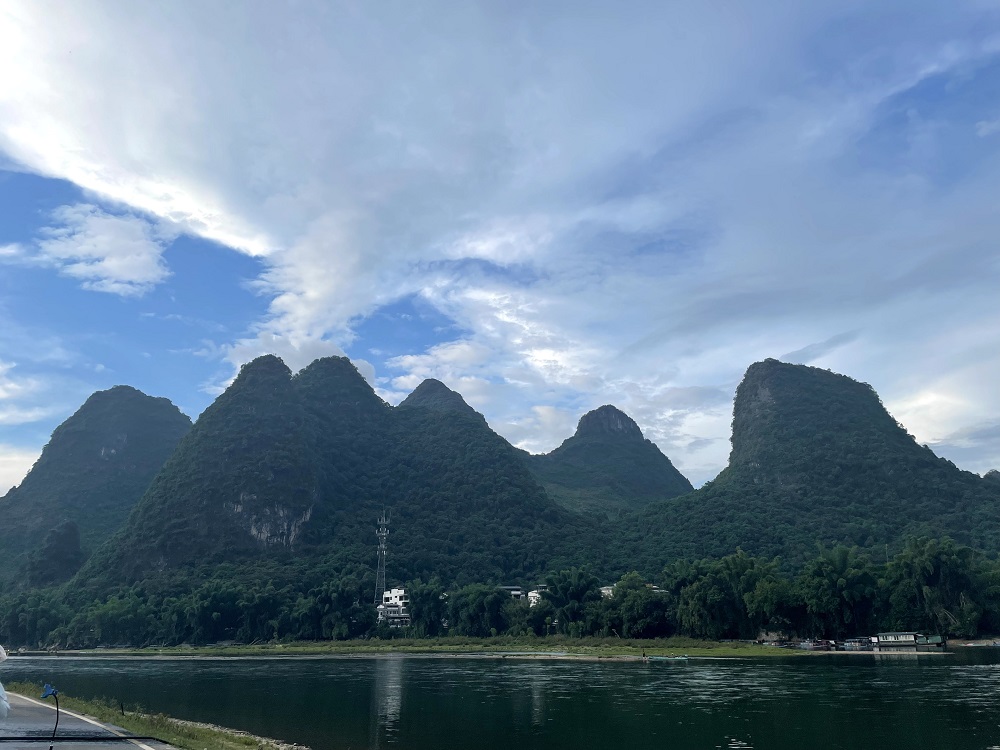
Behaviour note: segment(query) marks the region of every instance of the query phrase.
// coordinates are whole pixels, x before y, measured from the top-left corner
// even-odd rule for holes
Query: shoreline
[[[360,645],[345,648],[280,644],[255,646],[81,649],[53,652],[37,650],[25,650],[10,654],[10,658],[53,658],[161,659],[168,660],[196,659],[215,660],[246,659],[353,659],[383,656],[422,659],[468,659],[608,662],[679,661],[690,659],[744,659],[784,657],[841,656],[916,656],[953,654],[955,649],[994,647],[993,639],[952,644],[943,650],[909,652],[903,651],[821,651],[746,644],[717,644],[681,648],[633,647],[607,648],[587,646],[568,646],[560,650],[540,648],[536,649],[519,645],[510,647],[457,645],[453,646],[422,647],[410,645],[395,647],[388,644]]]
[[[644,655],[663,658],[699,657],[731,658],[736,657],[804,655],[812,652],[776,648],[753,643],[697,641],[685,638],[643,642],[628,641],[622,642],[589,639],[544,642],[497,639],[462,639],[456,641],[404,639],[327,642],[307,642],[240,645],[236,644],[186,645],[166,647],[114,647],[90,649],[44,650],[18,650],[9,656],[55,657],[164,658],[297,658],[366,657],[382,655],[401,655],[425,658],[501,658],[641,661]]]
[[[138,710],[125,710],[125,706],[116,706],[102,700],[92,700],[62,695],[62,709],[66,714],[83,716],[101,725],[112,734],[121,737],[123,733],[141,736],[155,737],[180,750],[311,750],[305,746],[272,738],[259,736],[245,731],[213,724],[186,720],[160,714],[151,714]],[[29,683],[11,682],[9,694],[37,703],[31,696],[38,696],[41,686]],[[54,706],[45,703],[46,707],[54,710]]]

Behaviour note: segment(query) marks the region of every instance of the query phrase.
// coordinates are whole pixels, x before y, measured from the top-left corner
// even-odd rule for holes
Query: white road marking
[[[60,713],[73,717],[98,727],[120,737],[126,738],[126,735],[117,731],[111,727],[88,717],[68,710],[60,708]],[[54,711],[56,710],[53,704],[43,702],[21,694],[9,693],[35,705],[44,707]],[[128,741],[144,750],[155,750],[154,748],[140,741],[131,739]]]

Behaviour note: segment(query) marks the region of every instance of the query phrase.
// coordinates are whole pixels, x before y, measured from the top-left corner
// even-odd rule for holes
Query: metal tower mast
[[[378,522],[379,525],[376,534],[379,541],[377,563],[376,588],[374,602],[377,605],[381,604],[386,582],[386,561],[387,541],[389,533],[388,528],[389,520],[384,510],[383,511]]]

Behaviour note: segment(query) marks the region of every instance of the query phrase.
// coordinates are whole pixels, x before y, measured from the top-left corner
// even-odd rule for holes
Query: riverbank
[[[309,750],[309,748],[214,725],[186,721],[163,715],[145,713],[141,707],[129,707],[98,700],[86,700],[60,694],[60,709],[76,713],[109,726],[113,730],[124,730],[124,734],[139,736],[155,737],[184,750]],[[11,694],[37,698],[41,694],[42,686],[29,683],[13,682],[6,686]]]
[[[384,654],[405,654],[419,656],[467,656],[572,659],[588,658],[593,659],[640,659],[644,656],[677,657],[681,656],[727,658],[808,655],[812,652],[766,646],[754,643],[731,641],[722,642],[704,641],[680,637],[650,640],[582,638],[518,638],[502,637],[481,639],[458,637],[430,639],[408,639],[402,638],[341,641],[242,644],[183,645],[170,647],[112,648],[50,652],[18,652],[27,655],[74,655],[239,657],[268,656],[362,656]]]
[[[808,656],[826,656],[838,654],[863,654],[872,652],[815,651],[778,647],[743,641],[704,641],[677,636],[666,639],[634,640],[630,639],[570,638],[555,636],[547,638],[518,638],[501,636],[494,638],[451,637],[427,639],[396,638],[337,641],[238,644],[228,643],[201,645],[182,644],[178,646],[114,647],[52,651],[19,650],[12,655],[39,656],[56,655],[73,656],[152,657],[296,657],[363,656],[393,654],[432,657],[463,657],[592,660],[640,660],[643,656],[658,657],[729,658]],[[999,643],[996,638],[984,638],[971,641],[950,641],[949,647],[993,646]]]

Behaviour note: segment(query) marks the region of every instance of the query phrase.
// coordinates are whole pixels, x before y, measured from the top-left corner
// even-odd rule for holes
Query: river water
[[[178,658],[40,657],[12,658],[0,668],[0,679],[53,683],[64,694],[88,698],[103,697],[186,719],[216,723],[325,750],[396,748],[400,750],[474,749],[479,750],[532,750],[757,748],[761,750],[819,750],[837,748],[1000,750],[1000,648],[968,648],[949,655],[838,655],[639,663],[470,658],[428,658],[405,656],[294,658]]]

